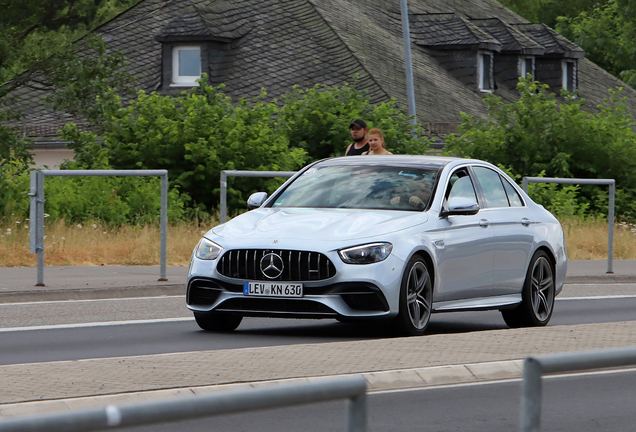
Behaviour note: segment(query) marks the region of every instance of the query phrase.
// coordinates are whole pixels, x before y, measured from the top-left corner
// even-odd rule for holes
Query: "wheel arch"
[[[429,251],[424,249],[420,249],[415,251],[409,259],[409,261],[412,257],[417,256],[421,257],[424,261],[428,269],[432,284],[433,292],[435,292],[436,270],[432,257]]]
[[[555,277],[556,279],[556,259],[555,255],[551,249],[545,245],[542,245],[538,247],[533,255],[533,257],[535,253],[539,251],[544,251],[548,257],[549,260]]]

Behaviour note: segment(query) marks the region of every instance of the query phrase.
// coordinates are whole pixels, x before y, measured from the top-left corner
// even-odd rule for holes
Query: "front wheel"
[[[539,250],[534,255],[530,263],[524,284],[521,304],[515,308],[501,311],[504,320],[510,328],[543,326],[547,325],[551,317],[553,311],[555,295],[555,278],[553,268],[549,259],[545,251]]]
[[[405,269],[400,289],[399,312],[394,323],[396,330],[401,334],[408,336],[423,335],[430,320],[432,309],[433,292],[432,283],[426,263],[418,256],[414,256],[409,261]]]
[[[194,312],[195,319],[200,328],[207,331],[230,332],[236,329],[240,324],[243,318],[241,315],[218,312]]]

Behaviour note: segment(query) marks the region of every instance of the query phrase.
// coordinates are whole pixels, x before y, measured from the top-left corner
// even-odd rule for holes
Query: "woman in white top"
[[[368,131],[368,143],[370,148],[369,151],[362,153],[362,155],[383,155],[392,154],[391,152],[387,151],[385,147],[384,140],[381,130],[375,128]]]

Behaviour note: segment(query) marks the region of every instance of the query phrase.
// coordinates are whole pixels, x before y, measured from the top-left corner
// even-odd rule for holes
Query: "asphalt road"
[[[506,382],[494,382],[476,385],[459,385],[410,391],[369,394],[368,399],[368,432],[426,431],[439,432],[462,431],[478,432],[509,431],[519,430],[521,382],[517,380]],[[636,415],[633,409],[633,403],[636,392],[636,371],[553,377],[544,380],[541,430],[545,432],[564,431],[590,432],[613,431],[631,432],[636,431]],[[224,432],[335,431],[344,431],[345,402],[331,402],[311,405],[219,416],[187,421],[121,429],[126,432],[195,432],[213,430],[217,432]]]
[[[12,364],[193,351],[368,339],[388,337],[392,336],[381,323],[345,324],[332,320],[298,320],[246,318],[237,331],[227,334],[208,333],[200,330],[185,307],[183,297],[164,297],[160,298],[56,302],[0,305],[0,365]],[[636,297],[618,298],[591,298],[581,299],[565,298],[557,301],[550,325],[565,325],[635,320]],[[498,311],[437,314],[433,315],[428,334],[436,334],[490,330],[507,328]]]

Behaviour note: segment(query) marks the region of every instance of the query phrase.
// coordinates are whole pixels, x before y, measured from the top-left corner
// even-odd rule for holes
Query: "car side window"
[[[507,193],[508,199],[511,207],[523,207],[524,203],[520,196],[513,186],[504,178],[502,178],[502,182]]]
[[[446,192],[446,202],[454,197],[459,197],[471,199],[477,202],[477,198],[473,184],[467,170],[465,168],[461,168],[453,173],[448,184]]]
[[[502,183],[502,181],[498,173],[490,169],[482,167],[473,167],[474,172],[481,187],[486,200],[485,207],[487,208],[508,207],[510,206],[506,192]]]

